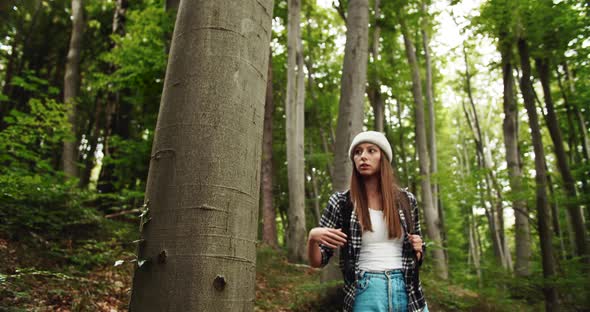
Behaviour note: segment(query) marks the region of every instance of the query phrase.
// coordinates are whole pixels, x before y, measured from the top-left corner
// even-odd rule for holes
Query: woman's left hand
[[[409,236],[409,240],[412,245],[414,249],[417,253],[419,252],[421,256],[422,250],[422,246],[423,242],[421,237],[420,235],[410,234]]]

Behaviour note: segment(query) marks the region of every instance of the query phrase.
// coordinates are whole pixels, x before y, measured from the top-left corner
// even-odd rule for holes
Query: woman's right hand
[[[339,229],[328,228],[322,227],[316,227],[311,230],[309,234],[309,239],[311,242],[320,243],[330,248],[334,249],[342,246],[346,243],[347,239],[347,235]]]

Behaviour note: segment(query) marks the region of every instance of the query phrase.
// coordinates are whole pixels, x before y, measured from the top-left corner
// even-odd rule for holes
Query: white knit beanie
[[[357,134],[353,139],[349,149],[349,157],[353,160],[353,151],[356,146],[361,143],[371,143],[376,145],[380,147],[387,157],[390,162],[392,161],[392,149],[387,139],[383,133],[374,131],[367,131]]]

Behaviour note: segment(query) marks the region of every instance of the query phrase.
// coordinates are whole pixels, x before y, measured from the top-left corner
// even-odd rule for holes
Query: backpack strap
[[[350,192],[348,190],[345,194],[345,199],[344,203],[341,208],[341,219],[342,230],[346,235],[348,239],[346,244],[341,247],[340,251],[343,264],[342,270],[345,281],[350,282],[354,282],[355,278],[355,260],[352,254],[351,237],[351,221],[353,206],[350,196]]]

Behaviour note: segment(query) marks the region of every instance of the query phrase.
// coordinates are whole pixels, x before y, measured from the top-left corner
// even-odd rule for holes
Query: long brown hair
[[[381,203],[388,230],[388,238],[402,238],[402,227],[398,209],[398,203],[403,210],[409,230],[413,231],[411,216],[408,214],[409,210],[409,202],[402,192],[400,188],[391,165],[381,149],[379,186],[381,195]],[[353,172],[350,183],[350,196],[360,224],[363,231],[372,231],[372,226],[368,209],[368,200],[363,176],[357,170],[353,160]]]

